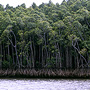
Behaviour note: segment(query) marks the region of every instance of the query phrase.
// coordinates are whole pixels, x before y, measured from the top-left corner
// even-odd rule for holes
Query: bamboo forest
[[[57,68],[61,69],[68,68],[72,69],[83,68],[90,68],[90,0],[65,0],[60,4],[58,3],[54,4],[51,0],[47,3],[42,3],[38,7],[36,3],[33,3],[28,9],[24,3],[15,7],[9,6],[9,4],[5,5],[7,6],[5,8],[1,3],[0,6],[0,69],[13,69],[17,68],[21,69],[30,68]]]

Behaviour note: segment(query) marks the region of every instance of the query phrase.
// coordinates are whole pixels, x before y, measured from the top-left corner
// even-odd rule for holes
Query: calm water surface
[[[72,80],[58,79],[0,79],[0,90],[90,90],[90,80]]]

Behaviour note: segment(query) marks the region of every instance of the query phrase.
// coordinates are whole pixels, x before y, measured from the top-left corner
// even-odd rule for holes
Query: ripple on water
[[[0,90],[90,90],[90,80],[62,80],[64,79],[59,80],[55,79],[57,80],[51,79],[45,79],[47,80],[43,79],[28,79],[30,80],[26,79],[0,79]]]

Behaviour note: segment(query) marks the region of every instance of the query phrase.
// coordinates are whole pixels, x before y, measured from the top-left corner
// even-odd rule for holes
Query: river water
[[[75,80],[69,79],[64,80],[66,79],[0,79],[0,90],[90,90],[90,80],[77,80],[73,79]]]

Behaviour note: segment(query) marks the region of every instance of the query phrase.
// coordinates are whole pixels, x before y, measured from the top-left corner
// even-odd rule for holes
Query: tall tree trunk
[[[59,43],[57,43],[58,50],[59,60],[59,67],[62,68],[62,64],[61,57],[61,52],[59,47]]]
[[[28,55],[29,57],[28,51],[25,53],[27,63],[26,67],[27,66],[28,69],[30,66],[29,58]]]
[[[58,63],[57,52],[56,55],[56,68],[58,68]]]
[[[32,63],[33,67],[32,65],[33,69],[35,65],[33,64],[35,64],[34,59],[33,51],[31,38],[30,36],[30,42],[31,40],[30,47],[31,51]]]
[[[14,37],[15,41],[15,46],[12,41],[9,37],[8,35],[7,37],[8,39],[14,48],[15,50],[16,56],[16,61],[17,59],[16,63],[17,61],[16,66],[18,66],[18,68],[20,68],[20,64],[17,51],[17,46],[16,41],[16,37],[13,31],[10,31],[10,33],[12,33]]]
[[[76,58],[77,60],[77,70],[79,67],[79,61],[78,54]]]
[[[31,57],[29,55],[30,66],[29,66],[31,70]]]
[[[17,49],[16,44],[15,46],[16,58],[18,66],[18,68],[20,68],[20,64],[17,52]]]
[[[8,55],[9,67],[10,69],[10,50],[9,52],[10,48],[9,50],[9,44],[8,47]]]
[[[5,51],[4,42],[3,45],[3,62],[5,59]]]
[[[58,61],[58,56],[57,52],[55,53],[56,59],[56,67],[57,69],[59,64]],[[57,44],[55,42],[55,49],[57,49]],[[54,58],[54,55],[53,56]]]
[[[35,50],[35,46],[34,39],[35,41],[34,34],[31,38],[30,36],[31,44],[33,52],[34,63],[35,63],[35,58],[36,54]],[[34,66],[35,66],[36,65],[34,65]]]
[[[87,56],[88,64],[89,64],[88,68],[90,68],[90,54],[88,53],[87,52]]]
[[[41,62],[40,63],[41,58],[41,48],[39,44],[39,65]]]
[[[83,57],[85,56],[81,55],[79,49],[75,46],[77,42],[77,41],[76,39],[75,44],[74,46],[74,41],[72,41],[72,45],[73,47],[78,53],[82,59],[83,60],[84,60],[87,66],[89,66],[87,60]]]
[[[22,58],[23,57],[22,53],[23,55],[22,48],[21,46],[21,51],[20,60],[20,64],[22,68]]]
[[[46,39],[45,32],[44,34],[44,39],[45,45],[46,55],[45,59],[47,59],[48,55],[47,48]]]
[[[12,48],[12,55],[13,61],[13,65],[15,65],[14,54],[13,45]]]
[[[42,46],[42,67],[44,67],[44,63],[43,52],[43,44]]]
[[[69,60],[68,51],[68,47],[66,47],[66,67],[68,70],[69,66]]]
[[[2,45],[0,41],[0,69],[2,69]]]
[[[81,64],[82,70],[84,67],[84,65],[83,60],[80,55]]]
[[[71,49],[70,47],[69,54],[69,59],[70,65],[70,69],[72,69],[72,54]]]

